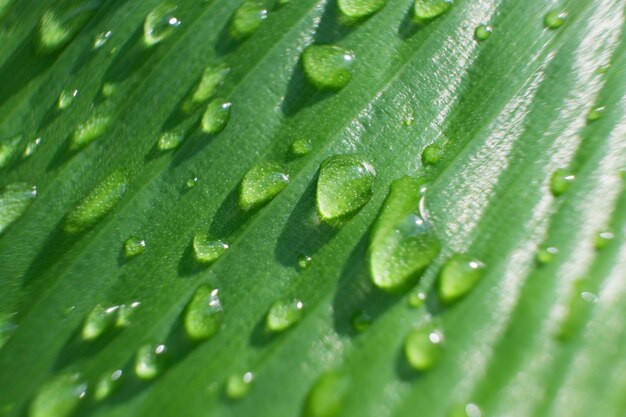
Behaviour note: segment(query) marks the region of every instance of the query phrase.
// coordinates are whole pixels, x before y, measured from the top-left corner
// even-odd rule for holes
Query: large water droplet
[[[418,23],[425,23],[434,19],[440,16],[449,10],[453,4],[453,0],[415,0],[413,9],[414,15],[414,20]]]
[[[116,171],[99,184],[74,208],[67,215],[64,226],[64,230],[69,233],[77,233],[83,231],[92,226],[105,216],[112,210],[122,197],[126,189],[126,177],[120,172]]]
[[[72,39],[85,25],[98,9],[102,3],[98,0],[88,0],[86,1],[76,1],[64,2],[47,10],[43,15],[39,23],[37,45],[37,49],[39,53],[51,53],[56,51],[68,44]]]
[[[351,384],[349,377],[337,371],[328,371],[321,375],[311,388],[306,399],[304,408],[303,417],[336,417],[341,413],[344,403],[345,398],[350,388]]]
[[[169,361],[167,347],[163,344],[156,345],[144,345],[137,352],[135,364],[135,374],[141,379],[148,380],[153,379],[164,371]]]
[[[152,10],[145,19],[144,24],[144,41],[146,45],[151,46],[156,44],[171,36],[175,29],[180,26],[181,22],[174,14],[177,7],[169,4],[161,4]]]
[[[42,386],[30,406],[29,413],[29,417],[66,417],[71,415],[76,409],[87,391],[87,385],[78,374],[68,375],[63,374],[57,377]]]
[[[545,27],[552,30],[560,28],[565,22],[567,16],[566,12],[559,10],[553,10],[549,12],[544,16],[544,23]]]
[[[224,320],[224,312],[219,299],[217,289],[213,289],[205,285],[201,285],[195,292],[186,308],[184,319],[184,325],[186,332],[190,339],[195,340],[201,340],[210,338],[216,334],[221,328]]]
[[[221,99],[215,99],[209,103],[203,115],[201,123],[202,131],[213,134],[221,132],[226,126],[230,118],[231,110],[231,103]]]
[[[17,153],[17,150],[22,138],[21,136],[16,136],[0,144],[0,168],[7,166],[14,158]]]
[[[307,79],[316,89],[324,91],[336,91],[346,86],[352,77],[355,57],[352,51],[333,45],[311,45],[302,53],[302,66]]]
[[[193,238],[192,245],[193,247],[194,257],[198,262],[208,264],[213,263],[223,255],[229,247],[229,245],[219,240],[212,240],[205,234],[196,234]]]
[[[127,239],[124,243],[124,252],[125,256],[129,258],[140,255],[144,252],[146,248],[146,244],[145,240],[135,236],[134,236]]]
[[[339,0],[338,3],[340,9],[342,13],[346,16],[354,18],[361,18],[372,15],[378,11],[386,4],[387,0]]]
[[[96,386],[94,394],[94,400],[100,401],[108,397],[112,394],[119,389],[122,381],[121,378],[124,372],[120,369],[114,371],[105,373],[99,380]]]
[[[201,105],[209,99],[216,93],[218,88],[224,81],[230,70],[230,68],[224,64],[221,64],[216,66],[210,66],[205,69],[200,79],[183,102],[181,108],[183,112],[190,113],[196,110]]]
[[[299,299],[291,299],[289,300],[280,300],[274,303],[270,308],[266,318],[266,328],[272,332],[281,332],[296,324],[301,319],[304,305]]]
[[[17,183],[6,186],[2,193],[0,195],[0,234],[14,222],[18,219],[29,206],[37,194],[37,188],[24,184]]]
[[[483,276],[485,267],[483,263],[464,254],[454,254],[451,258],[447,260],[440,271],[437,289],[440,300],[445,303],[451,303],[461,298],[471,291],[476,286]]]
[[[555,197],[560,196],[566,192],[575,179],[575,175],[569,171],[565,169],[556,169],[550,179],[550,191]]]
[[[322,163],[317,184],[316,204],[318,213],[323,220],[331,221],[349,217],[361,209],[373,197],[373,185],[376,177],[376,173],[372,165],[357,155],[337,155],[328,158]]]
[[[94,307],[87,316],[83,325],[82,332],[82,336],[84,340],[93,340],[98,338],[113,327],[117,319],[117,313],[120,306],[112,306],[106,307],[99,304]]]
[[[71,89],[67,90],[63,90],[60,94],[57,103],[57,108],[61,110],[63,110],[69,107],[72,103],[78,94],[78,90],[76,89]]]
[[[404,342],[404,350],[405,356],[410,366],[419,371],[426,371],[434,367],[439,361],[443,353],[443,332],[429,324],[410,331],[407,335]]]
[[[477,26],[474,33],[474,38],[478,41],[484,41],[488,39],[491,35],[493,30],[493,27],[489,25],[482,24],[478,26]]]
[[[226,394],[229,398],[233,400],[237,400],[241,399],[246,396],[250,389],[255,375],[251,372],[247,372],[242,375],[231,375],[228,379],[226,383]]]
[[[251,168],[245,175],[241,183],[239,198],[239,205],[242,210],[249,210],[260,206],[269,202],[285,189],[289,181],[289,177],[285,172],[284,168],[278,163],[274,162],[261,162]]]
[[[87,119],[85,122],[79,124],[75,129],[70,140],[70,144],[69,146],[71,150],[77,150],[86,146],[104,134],[108,128],[111,121],[109,116],[96,114]]]
[[[440,250],[440,242],[431,224],[425,219],[423,194],[424,182],[418,178],[404,177],[391,183],[389,192],[373,229],[369,250],[370,271],[375,285],[386,290],[397,290],[404,289],[415,282]]]
[[[235,39],[240,41],[249,37],[257,31],[268,15],[268,8],[264,1],[258,0],[247,0],[235,11],[231,19],[228,29],[231,36]]]

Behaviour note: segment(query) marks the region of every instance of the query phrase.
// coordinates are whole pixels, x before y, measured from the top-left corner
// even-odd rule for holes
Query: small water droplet
[[[485,265],[481,262],[466,255],[457,253],[447,260],[440,271],[437,289],[440,300],[444,303],[448,304],[456,301],[463,297],[475,287],[481,279],[484,273]]]
[[[192,244],[194,253],[194,257],[198,262],[208,264],[213,263],[223,255],[229,247],[229,245],[219,240],[211,240],[207,234],[196,234],[193,238]]]
[[[482,24],[478,26],[477,26],[475,30],[474,35],[475,40],[480,41],[484,41],[488,39],[491,35],[493,31],[493,27],[489,25]]]
[[[79,374],[73,374],[71,375],[63,374],[44,384],[40,389],[30,406],[29,413],[29,417],[67,417],[74,413],[80,402],[85,396],[87,391],[87,384],[84,382]]]
[[[289,300],[280,300],[274,303],[270,308],[266,318],[266,328],[270,331],[276,333],[281,332],[293,326],[301,319],[304,305],[299,299],[291,299]]]
[[[418,371],[426,371],[434,367],[439,361],[443,353],[443,332],[429,324],[412,330],[407,335],[404,342],[404,353],[409,365]]]
[[[536,256],[537,260],[540,264],[548,264],[552,262],[554,258],[558,253],[558,248],[551,246],[541,247],[538,251]]]
[[[85,25],[102,4],[97,0],[88,0],[81,2],[73,2],[62,4],[62,3],[47,10],[43,15],[39,22],[37,43],[37,52],[44,54],[55,52],[68,44],[72,39]]]
[[[560,28],[565,22],[567,16],[566,12],[558,10],[553,10],[549,12],[544,16],[544,26],[549,29],[552,30]]]
[[[367,312],[360,310],[354,313],[352,317],[351,323],[354,330],[359,333],[363,332],[369,328],[372,322],[371,316]]]
[[[338,2],[339,8],[344,15],[349,17],[356,18],[363,18],[372,15],[378,11],[386,4],[387,0],[339,0]]]
[[[120,305],[117,311],[117,319],[115,325],[118,327],[123,328],[128,327],[131,323],[131,319],[134,314],[136,310],[141,304],[138,300],[128,304],[124,304]]]
[[[436,144],[431,144],[424,148],[421,159],[424,165],[434,165],[441,161],[442,157],[443,159],[444,152],[443,148]]]
[[[226,386],[226,394],[229,398],[233,400],[237,400],[241,399],[246,396],[250,389],[255,375],[251,372],[247,372],[242,375],[232,375],[227,379]]]
[[[174,129],[163,133],[159,138],[157,144],[157,148],[162,151],[165,151],[177,148],[182,144],[185,138],[184,131],[178,129]]]
[[[575,175],[569,171],[565,169],[556,169],[550,179],[550,190],[552,194],[556,197],[563,195],[569,188],[571,184],[575,179]]]
[[[0,144],[0,168],[7,166],[13,159],[16,155],[19,144],[22,138],[21,136],[16,136]]]
[[[42,140],[41,138],[37,138],[27,144],[22,154],[22,158],[24,159],[28,158],[34,154],[40,144],[41,144]]]
[[[110,39],[112,36],[113,32],[111,30],[107,30],[109,31],[102,32],[97,35],[94,39],[93,44],[93,48],[96,49],[100,48],[106,44]]]
[[[284,168],[278,163],[274,162],[261,162],[251,168],[245,175],[240,185],[239,204],[240,208],[245,211],[256,208],[269,202],[285,189],[289,181],[289,176],[285,172]]]
[[[185,181],[185,186],[188,189],[194,188],[198,183],[199,181],[199,178],[194,176],[195,177],[191,177]]]
[[[127,239],[124,244],[124,253],[127,258],[133,257],[142,254],[146,248],[146,244],[145,240],[135,236],[134,236]]]
[[[368,162],[356,155],[337,155],[328,158],[322,163],[317,184],[316,200],[317,212],[323,220],[332,221],[348,217],[354,214],[370,201],[373,195],[373,187],[376,177],[375,168]]]
[[[119,86],[115,83],[111,82],[105,82],[101,88],[101,92],[103,97],[108,98],[112,96],[116,91],[118,87]]]
[[[424,181],[418,178],[404,177],[391,183],[389,192],[372,231],[368,257],[373,282],[377,287],[392,291],[405,289],[416,281],[425,269],[439,252],[440,248],[440,242],[431,223],[426,220],[423,207],[424,201],[423,197]]]
[[[57,107],[58,109],[63,110],[69,107],[72,103],[78,94],[78,90],[76,89],[72,89],[68,90],[63,90],[60,94],[57,103]]]
[[[7,185],[0,195],[0,235],[13,223],[20,217],[33,201],[37,194],[37,189],[35,187],[24,184],[18,183]]]
[[[226,126],[230,118],[231,112],[231,103],[220,99],[213,99],[207,106],[202,118],[201,125],[202,129],[205,133],[214,134],[221,132]]]
[[[114,371],[105,373],[99,380],[95,388],[94,397],[95,400],[100,401],[108,397],[112,394],[119,389],[122,381],[121,378],[124,372],[120,369]]]
[[[450,417],[482,417],[482,412],[481,408],[477,405],[473,403],[466,404],[459,404],[453,407],[448,415]]]
[[[606,74],[610,67],[610,64],[604,64],[597,68],[595,72],[600,75]]]
[[[343,408],[345,398],[351,386],[351,381],[349,377],[337,371],[327,371],[321,375],[313,385],[310,390],[305,401],[303,417],[335,417],[339,415]]]
[[[82,338],[85,340],[94,340],[100,337],[114,326],[117,318],[117,313],[120,306],[112,306],[106,307],[102,305],[98,304],[89,313],[86,318],[82,328]]]
[[[224,64],[221,64],[216,66],[210,66],[205,69],[199,80],[183,102],[181,108],[183,112],[190,113],[198,109],[200,105],[204,103],[214,95],[219,87],[224,81],[230,71],[230,68]]]
[[[601,119],[606,109],[604,106],[598,106],[593,108],[591,108],[586,117],[587,122],[591,123]]]
[[[303,270],[307,268],[311,265],[312,261],[312,257],[304,254],[302,254],[298,256],[297,260],[297,264],[299,269]]]
[[[144,34],[144,41],[147,46],[152,46],[164,40],[173,34],[174,30],[181,25],[180,20],[173,15],[177,7],[169,4],[161,4],[152,10],[145,19],[143,28]]]
[[[353,52],[347,49],[333,45],[311,45],[302,53],[302,64],[305,75],[309,82],[317,89],[323,91],[338,91],[347,85],[352,78],[355,56]]]
[[[585,277],[577,280],[573,283],[572,291],[561,311],[562,315],[559,324],[556,335],[558,339],[564,340],[573,336],[577,330],[585,321],[586,313],[590,306],[598,302],[598,297],[593,290],[589,278]]]
[[[268,15],[268,9],[265,2],[257,0],[246,0],[234,13],[228,27],[229,34],[235,39],[239,41],[246,39],[253,35],[259,28]]]
[[[218,290],[205,285],[198,287],[188,304],[186,308],[184,319],[184,327],[189,338],[193,340],[201,340],[208,339],[215,335],[221,329],[224,319],[224,312],[218,296]]]
[[[599,250],[602,249],[606,248],[609,244],[614,238],[615,236],[613,232],[609,230],[605,230],[596,234],[594,241],[595,248]]]
[[[122,197],[126,189],[126,179],[124,175],[117,170],[99,184],[74,208],[67,215],[64,226],[64,230],[68,233],[77,233],[83,231],[92,226],[109,213],[116,205]]]
[[[415,0],[413,9],[414,15],[414,20],[418,23],[426,23],[446,13],[453,5],[453,0]]]
[[[108,116],[96,114],[92,116],[82,123],[78,124],[71,137],[69,148],[72,150],[78,150],[86,146],[104,134],[108,128],[111,120]]]
[[[299,138],[294,141],[291,145],[290,150],[291,154],[296,157],[301,157],[309,154],[312,149],[312,145],[310,140],[306,138]]]
[[[135,374],[141,379],[148,380],[153,379],[163,372],[167,366],[169,361],[167,347],[163,344],[153,345],[149,344],[141,347],[137,352],[135,364]]]
[[[408,296],[407,301],[410,307],[416,309],[422,306],[425,302],[427,298],[427,294],[420,290],[416,289],[412,291],[411,291]]]

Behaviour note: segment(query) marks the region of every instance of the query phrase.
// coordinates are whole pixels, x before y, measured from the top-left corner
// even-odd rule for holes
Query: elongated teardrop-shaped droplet
[[[285,173],[285,169],[278,163],[274,162],[261,162],[250,169],[245,175],[240,186],[239,205],[242,210],[249,210],[260,206],[269,202],[285,189],[289,181],[289,176]]]
[[[471,291],[476,286],[483,276],[485,267],[483,263],[464,254],[454,254],[443,266],[440,272],[437,289],[440,300],[445,303],[451,303],[461,298]]]
[[[277,332],[281,332],[296,324],[301,319],[304,305],[299,299],[291,299],[289,300],[280,300],[274,303],[270,308],[266,318],[266,327],[269,331],[277,333]]]
[[[424,217],[422,212],[424,180],[408,177],[404,177],[391,183],[389,194],[384,203],[372,232],[369,250],[369,260],[372,279],[375,285],[386,290],[402,290],[413,284],[438,253],[440,249],[440,242],[432,226]]]
[[[201,121],[201,127],[203,132],[213,134],[221,132],[226,126],[230,118],[231,110],[231,103],[220,99],[215,99],[208,104]]]
[[[143,346],[138,350],[135,363],[135,374],[141,379],[148,380],[153,379],[162,373],[165,369],[169,361],[167,348],[164,344],[152,345],[148,344]]]
[[[596,121],[602,118],[604,113],[606,109],[604,106],[596,106],[589,111],[586,117],[587,122],[591,123]]]
[[[443,353],[443,332],[429,324],[410,331],[407,335],[404,342],[404,351],[406,359],[410,366],[419,371],[426,371],[434,367],[439,361]]]
[[[305,75],[308,81],[317,89],[323,91],[337,91],[346,86],[351,79],[353,74],[353,68],[355,57],[352,51],[333,45],[311,45],[303,52],[302,59],[302,64]]]
[[[61,92],[57,101],[57,107],[59,110],[63,110],[69,107],[72,103],[78,94],[78,90],[76,89],[72,89],[68,90],[64,90]]]
[[[124,255],[128,258],[140,255],[144,252],[146,248],[146,244],[145,240],[135,236],[134,236],[127,239],[124,243]]]
[[[75,129],[71,137],[69,147],[72,150],[78,150],[86,146],[104,134],[107,130],[111,121],[110,117],[103,115],[93,115],[84,122],[79,124]]]
[[[369,16],[377,12],[386,4],[387,0],[339,0],[338,3],[340,9],[342,13],[346,16],[354,18],[361,18]]]
[[[85,320],[82,330],[82,336],[84,340],[93,340],[98,338],[114,326],[117,318],[117,313],[120,306],[112,306],[106,307],[99,304],[90,311]]]
[[[0,144],[0,168],[7,166],[14,158],[16,156],[19,144],[22,138],[21,136],[17,136],[8,140],[7,140]]]
[[[28,158],[34,154],[40,145],[42,141],[42,139],[41,138],[37,138],[27,144],[23,152],[22,153],[22,158],[24,159]]]
[[[264,1],[258,0],[246,0],[234,13],[228,27],[229,34],[235,39],[239,41],[246,39],[253,35],[259,28],[268,15],[268,8]]]
[[[544,23],[545,27],[552,30],[560,28],[565,22],[567,16],[566,12],[559,10],[553,10],[549,12],[544,16]]]
[[[307,396],[305,403],[303,417],[336,417],[341,413],[344,404],[345,398],[351,386],[351,381],[349,377],[337,371],[328,371],[321,375],[311,388]]]
[[[95,36],[93,43],[93,49],[98,49],[102,47],[109,41],[113,34],[112,30],[107,30],[109,31],[102,32]]]
[[[0,193],[0,234],[21,216],[29,206],[37,195],[37,191],[36,187],[31,186],[24,184],[17,183],[6,186],[2,193]]]
[[[216,66],[210,66],[205,69],[200,79],[183,102],[181,108],[186,113],[190,113],[196,110],[216,93],[218,88],[224,81],[230,71],[230,68],[224,64],[221,64]]]
[[[414,20],[418,23],[426,23],[440,16],[449,10],[453,4],[453,0],[415,0],[413,11],[414,11]]]
[[[554,259],[554,257],[559,253],[558,248],[551,246],[544,246],[539,248],[536,257],[538,263],[545,265],[551,263]]]
[[[294,141],[291,145],[290,151],[293,156],[298,157],[304,156],[308,154],[312,149],[312,145],[309,139],[303,138],[299,138]]]
[[[105,373],[100,379],[97,384],[95,389],[94,396],[94,400],[100,401],[108,397],[112,394],[119,389],[122,381],[121,378],[124,372],[120,369],[114,371]]]
[[[131,319],[137,309],[141,304],[139,301],[135,301],[127,304],[121,304],[117,312],[117,318],[115,324],[116,327],[124,328],[129,326],[131,323]]]
[[[589,277],[577,279],[573,284],[572,291],[565,304],[562,309],[562,313],[556,335],[558,339],[564,340],[573,336],[580,327],[584,325],[585,321],[586,313],[590,307],[598,302],[598,297],[593,291]]]
[[[550,179],[550,190],[552,194],[556,197],[560,196],[566,192],[575,179],[575,175],[572,173],[564,169],[556,169]]]
[[[85,397],[87,390],[87,385],[81,378],[79,374],[75,374],[69,375],[63,374],[44,384],[40,389],[30,406],[29,413],[29,417],[68,417],[74,412],[80,403],[81,399]]]
[[[144,23],[144,41],[147,46],[152,46],[162,41],[171,36],[176,28],[180,26],[181,22],[174,14],[177,7],[169,4],[161,4],[152,10],[146,17]]]
[[[233,400],[237,400],[241,399],[246,396],[250,389],[255,375],[251,372],[247,372],[242,375],[231,375],[228,379],[226,383],[226,394],[229,398]]]
[[[477,26],[475,30],[474,35],[475,40],[479,41],[484,41],[488,39],[491,35],[493,30],[493,26],[487,25],[482,24],[478,26]]]
[[[69,43],[72,39],[86,24],[89,20],[96,12],[101,5],[101,1],[95,0],[75,1],[64,2],[47,10],[43,15],[39,23],[37,43],[37,52],[44,54],[52,53],[57,51]]]
[[[614,239],[615,235],[612,231],[608,230],[603,230],[605,231],[598,232],[595,237],[594,241],[594,245],[596,249],[600,250],[606,248],[613,239]]]
[[[353,215],[369,202],[373,195],[373,186],[376,176],[374,168],[369,162],[356,155],[337,155],[328,158],[322,163],[317,183],[316,204],[318,213],[323,220],[332,221]]]
[[[159,138],[157,144],[157,148],[162,151],[165,151],[177,148],[182,144],[185,138],[184,131],[178,129],[174,129],[163,133]]]
[[[186,332],[190,339],[195,340],[201,340],[210,338],[216,334],[221,328],[224,320],[224,312],[219,299],[217,289],[213,289],[205,285],[201,285],[195,292],[186,308],[184,319],[184,325]]]
[[[99,184],[74,208],[67,215],[64,226],[64,230],[69,233],[77,233],[83,231],[92,226],[109,213],[116,205],[122,197],[126,189],[126,177],[120,172],[116,171]]]
[[[223,255],[229,247],[229,245],[219,240],[212,240],[205,234],[196,234],[194,237],[192,242],[194,257],[198,262],[208,264],[213,263]]]

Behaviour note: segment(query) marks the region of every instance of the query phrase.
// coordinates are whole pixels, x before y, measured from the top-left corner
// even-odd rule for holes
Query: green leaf
[[[366,1],[285,0],[179,1],[0,0],[0,416],[359,416],[619,416],[626,406],[626,187],[626,49],[624,0],[410,0]],[[409,235],[398,237],[402,220],[418,212],[440,244],[424,265],[410,262],[402,255],[417,252]],[[394,180],[419,177],[427,191],[407,186],[400,196],[387,196]],[[394,271],[407,279],[391,282],[387,292],[374,283],[373,271]],[[442,270],[449,259],[480,261],[480,275],[467,269],[467,262]]]

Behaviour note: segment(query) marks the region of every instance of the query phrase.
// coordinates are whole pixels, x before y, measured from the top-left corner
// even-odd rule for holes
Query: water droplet
[[[103,97],[108,98],[112,96],[116,91],[118,87],[119,86],[115,83],[111,82],[105,82],[102,87],[101,90]]]
[[[296,324],[301,319],[304,305],[299,299],[291,299],[289,300],[280,300],[274,303],[270,308],[266,318],[266,327],[269,331],[277,333],[277,332],[281,332]]]
[[[301,157],[309,154],[312,149],[312,145],[309,139],[303,138],[299,138],[294,141],[291,145],[290,151],[293,156],[297,157]]]
[[[558,253],[558,248],[551,246],[546,247],[540,247],[536,255],[537,261],[541,264],[548,264],[552,262],[554,258]]]
[[[318,213],[323,220],[330,221],[339,220],[353,215],[369,202],[373,195],[373,186],[376,177],[376,173],[372,165],[357,155],[338,155],[327,158],[322,164],[317,184],[316,204]]]
[[[77,233],[83,231],[92,226],[105,216],[112,210],[122,197],[126,189],[126,177],[121,173],[116,171],[99,184],[74,208],[68,214],[65,221],[64,230],[68,233]]]
[[[338,3],[340,9],[342,13],[346,16],[354,18],[361,18],[369,16],[377,12],[386,4],[387,0],[339,0]]]
[[[177,7],[169,4],[161,4],[152,10],[145,19],[143,28],[144,32],[144,41],[147,46],[152,46],[162,41],[171,36],[176,28],[180,26],[181,21],[173,15]]]
[[[573,284],[572,292],[566,302],[562,309],[562,313],[558,329],[556,335],[558,339],[564,340],[572,337],[577,330],[585,321],[586,313],[590,306],[597,303],[598,299],[597,295],[593,292],[590,280],[587,277],[576,280]]]
[[[305,403],[303,417],[336,417],[341,413],[345,398],[350,388],[351,384],[349,377],[337,371],[327,371],[321,375],[311,388],[307,396]]]
[[[304,254],[302,254],[298,256],[297,260],[297,264],[299,269],[303,270],[307,268],[311,265],[312,261],[312,257]]]
[[[475,40],[480,41],[484,41],[488,39],[491,35],[493,30],[493,27],[489,25],[482,24],[478,26],[477,26],[475,30],[474,35]]]
[[[193,239],[192,244],[194,253],[194,257],[198,262],[208,264],[213,263],[223,255],[229,247],[229,245],[219,240],[212,240],[205,234],[196,234]]]
[[[63,374],[44,384],[39,391],[30,406],[29,413],[29,417],[68,417],[74,412],[80,403],[81,399],[85,397],[87,390],[87,384],[83,382],[79,374],[75,374],[69,375]]]
[[[234,13],[228,26],[229,34],[235,39],[240,41],[248,38],[258,30],[263,22],[268,17],[268,9],[263,1],[255,0],[248,0],[243,3]]]
[[[440,271],[437,289],[440,300],[444,303],[452,303],[463,297],[475,287],[481,279],[484,273],[485,265],[481,262],[466,255],[457,253],[447,260]]]
[[[613,232],[608,230],[605,230],[600,232],[596,234],[594,241],[595,248],[599,250],[602,249],[606,248],[609,244],[614,238],[615,236]]]
[[[410,307],[416,309],[422,306],[425,302],[427,298],[427,294],[421,290],[415,289],[409,293],[407,300]]]
[[[200,105],[207,101],[209,99],[216,93],[218,88],[224,81],[230,71],[230,68],[224,64],[222,64],[215,66],[210,66],[205,69],[200,79],[183,102],[181,108],[183,112],[190,113],[198,109]]]
[[[30,205],[36,196],[38,191],[35,187],[24,184],[17,183],[6,186],[2,193],[0,195],[0,235],[14,222],[19,218]]]
[[[324,91],[337,91],[346,86],[352,77],[355,57],[352,51],[333,45],[311,45],[302,53],[302,66],[307,79],[316,89]]]
[[[152,345],[148,344],[141,347],[137,352],[135,364],[135,374],[141,379],[148,380],[153,379],[163,372],[167,366],[169,361],[167,348],[164,344]]]
[[[164,133],[159,137],[157,144],[157,148],[162,151],[165,151],[177,148],[182,144],[185,138],[184,131],[179,129],[175,129]]]
[[[93,115],[84,122],[79,124],[75,129],[70,140],[70,144],[69,146],[71,150],[78,150],[86,146],[104,134],[108,128],[111,120],[110,117],[102,115]]]
[[[135,236],[134,236],[127,239],[124,244],[124,253],[127,258],[133,257],[142,254],[146,248],[146,244],[145,240]]]
[[[55,52],[69,43],[72,39],[85,25],[98,9],[101,5],[100,1],[89,0],[81,2],[70,2],[69,6],[65,4],[48,9],[43,15],[39,23],[38,31],[37,48],[38,52],[43,54]]]
[[[42,139],[41,138],[37,138],[27,144],[22,154],[22,158],[25,159],[33,155],[41,143]]]
[[[440,248],[440,242],[430,222],[425,219],[423,194],[424,180],[408,177],[404,177],[393,182],[373,229],[369,249],[370,270],[374,284],[380,288],[393,291],[405,289],[419,278],[424,270],[439,252]]]
[[[241,183],[239,198],[239,205],[241,209],[246,211],[258,207],[267,203],[277,196],[279,193],[285,189],[289,181],[289,176],[285,172],[284,168],[278,163],[274,162],[261,162],[251,168],[245,175]]]
[[[194,188],[198,183],[199,181],[199,178],[197,177],[191,177],[185,181],[185,186],[188,189]]]
[[[413,11],[414,11],[414,20],[418,23],[426,23],[440,16],[449,10],[453,4],[453,0],[415,0]]]
[[[544,23],[545,27],[552,30],[557,29],[563,25],[567,16],[566,12],[558,10],[553,10],[549,12],[544,16]]]
[[[117,318],[117,312],[120,306],[114,306],[106,307],[98,304],[89,313],[86,318],[82,328],[82,338],[85,340],[94,340],[100,337],[114,326]]]
[[[184,319],[184,327],[189,338],[193,340],[202,340],[210,338],[216,334],[221,328],[224,320],[224,312],[219,299],[217,289],[213,289],[205,285],[198,287],[186,308]]]
[[[424,148],[421,159],[424,165],[434,165],[441,161],[444,154],[444,150],[440,146],[435,144],[431,144]]]
[[[63,90],[60,94],[57,103],[57,108],[61,110],[63,110],[69,107],[72,103],[76,97],[78,93],[78,89],[75,89],[71,90]]]
[[[93,48],[96,49],[100,48],[106,44],[112,36],[113,32],[111,30],[107,30],[109,31],[102,32],[97,35],[94,39],[93,44]]]
[[[108,372],[101,377],[96,386],[94,394],[94,400],[100,401],[108,397],[116,391],[120,386],[121,382],[121,378],[123,374],[122,370],[119,369],[111,372]]]
[[[129,326],[131,322],[131,319],[134,314],[136,310],[141,304],[139,301],[135,301],[129,304],[124,304],[120,305],[117,311],[117,319],[115,324],[117,327],[124,328]]]
[[[439,361],[443,353],[443,332],[429,324],[412,330],[407,335],[404,342],[404,350],[405,356],[410,366],[419,371],[426,371],[434,367]]]
[[[205,133],[213,134],[221,132],[226,126],[230,118],[231,110],[231,103],[220,99],[215,99],[209,103],[203,115],[201,123],[202,129]]]
[[[448,415],[450,417],[482,417],[482,411],[478,405],[471,403],[466,404],[459,404],[452,408],[452,409]]]
[[[587,122],[591,123],[601,119],[606,109],[604,106],[598,106],[593,108],[591,108],[586,117]]]
[[[254,374],[251,372],[247,372],[242,375],[233,375],[229,377],[226,383],[226,394],[229,398],[233,400],[237,400],[241,399],[246,396],[250,389],[252,383],[254,379]]]
[[[0,145],[0,168],[7,166],[13,159],[16,155],[19,144],[22,138],[21,136],[17,136],[13,138],[6,141]]]
[[[597,68],[595,72],[596,72],[596,74],[602,75],[607,73],[610,67],[610,64],[604,64]]]
[[[550,190],[552,194],[556,197],[560,196],[566,192],[569,188],[571,184],[575,179],[575,175],[569,171],[564,169],[556,169],[551,177],[550,184]]]
[[[372,323],[372,319],[370,315],[366,312],[361,309],[353,314],[351,322],[353,328],[356,332],[360,333],[368,329]]]

